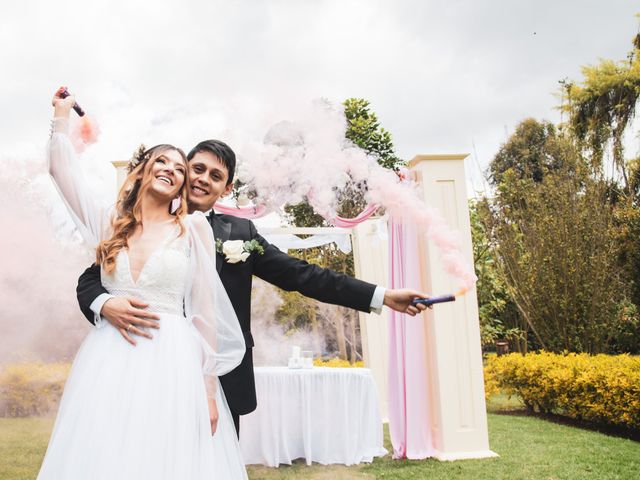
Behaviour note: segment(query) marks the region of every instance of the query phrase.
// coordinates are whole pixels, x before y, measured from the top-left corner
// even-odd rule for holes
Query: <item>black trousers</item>
[[[238,439],[239,439],[240,433],[240,415],[234,412],[234,411],[230,411],[234,424]]]

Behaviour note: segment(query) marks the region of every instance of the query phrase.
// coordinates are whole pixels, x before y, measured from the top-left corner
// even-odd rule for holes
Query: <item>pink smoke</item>
[[[95,117],[88,114],[83,115],[85,116],[75,118],[77,119],[71,121],[70,134],[69,136],[75,149],[78,153],[82,153],[89,145],[96,143],[100,134],[100,128]]]
[[[265,136],[264,145],[247,147],[240,161],[242,166],[238,176],[242,182],[251,186],[256,204],[265,206],[267,211],[277,211],[285,203],[294,204],[306,199],[312,205],[315,211],[327,219],[337,219],[337,192],[346,186],[349,181],[367,186],[365,197],[369,204],[380,206],[394,219],[415,223],[439,249],[445,270],[461,282],[461,293],[471,288],[477,280],[471,263],[462,254],[459,234],[450,228],[440,212],[426,204],[417,194],[412,183],[407,179],[411,176],[405,168],[399,175],[380,166],[375,159],[345,139],[346,121],[342,111],[330,107],[325,103],[319,103],[297,122],[281,122],[273,126]]]
[[[41,360],[45,361],[70,359],[75,353],[80,342],[88,330],[89,324],[80,313],[75,296],[76,281],[79,274],[91,261],[90,255],[75,243],[57,241],[53,222],[65,221],[52,208],[52,202],[59,203],[45,169],[44,160],[33,161],[23,159],[17,160],[1,159],[0,164],[4,172],[0,182],[0,223],[3,227],[0,237],[0,263],[2,270],[0,281],[0,301],[3,306],[0,315],[0,337],[2,341],[0,352],[0,363],[22,360]]]
[[[461,294],[473,287],[477,279],[472,266],[465,258],[461,250],[461,240],[458,232],[451,229],[442,215],[434,208],[429,206],[418,197],[411,182],[404,182],[393,173],[382,168],[370,171],[368,196],[370,200],[384,207],[392,218],[415,224],[419,231],[425,232],[428,238],[433,241],[439,250],[445,271],[461,281]]]

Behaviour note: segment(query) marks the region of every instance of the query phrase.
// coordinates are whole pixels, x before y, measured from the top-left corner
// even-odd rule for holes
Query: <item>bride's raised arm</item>
[[[47,147],[48,165],[49,172],[76,225],[84,239],[90,246],[95,247],[102,240],[109,237],[112,206],[103,204],[93,195],[82,173],[79,160],[69,137],[69,113],[75,102],[72,96],[63,99],[55,95],[53,102],[55,109],[51,136]]]

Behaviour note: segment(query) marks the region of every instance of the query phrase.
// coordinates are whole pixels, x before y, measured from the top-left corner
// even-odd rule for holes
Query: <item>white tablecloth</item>
[[[383,446],[383,430],[375,384],[369,369],[316,367],[308,370],[291,370],[285,367],[257,367],[255,371],[258,407],[253,413],[241,417],[241,446],[245,464],[260,464],[275,467],[281,464],[289,464],[297,458],[305,458],[307,463],[336,464],[352,465],[362,462],[371,462],[375,456],[381,456],[387,453]]]

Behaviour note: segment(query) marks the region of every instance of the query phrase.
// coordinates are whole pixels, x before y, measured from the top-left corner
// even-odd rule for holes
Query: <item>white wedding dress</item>
[[[76,357],[64,391],[51,439],[39,475],[38,480],[231,480],[247,478],[230,412],[217,378],[240,363],[245,348],[240,327],[215,270],[212,231],[205,217],[200,214],[187,218],[187,232],[181,236],[178,225],[154,251],[143,266],[136,282],[132,277],[127,250],[121,250],[117,256],[115,271],[109,275],[102,272],[103,285],[111,294],[135,296],[149,303],[149,310],[160,315],[160,329],[152,331],[153,339],[140,338],[135,347],[126,342],[112,325],[104,321],[87,336]],[[65,134],[53,133],[49,149],[52,177],[88,241],[96,241],[103,237],[99,228],[108,233],[108,218],[96,218],[104,213],[83,196],[88,194],[76,172],[69,173],[68,168],[75,167],[75,154]],[[207,402],[207,383],[215,388],[219,419],[216,434],[211,435]]]

